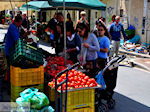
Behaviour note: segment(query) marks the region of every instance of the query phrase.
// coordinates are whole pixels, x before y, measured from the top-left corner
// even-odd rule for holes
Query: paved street
[[[121,67],[119,68],[118,79],[117,86],[115,90],[116,92],[114,96],[114,97],[116,100],[116,105],[115,109],[110,112],[150,112],[150,72],[145,72],[147,71],[140,70],[136,68]]]

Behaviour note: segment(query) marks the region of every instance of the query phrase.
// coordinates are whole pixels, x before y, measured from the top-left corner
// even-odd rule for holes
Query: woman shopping
[[[109,37],[110,37],[106,27],[103,23],[99,22],[97,26],[98,31],[99,35],[98,40],[100,47],[99,51],[97,52],[98,56],[97,63],[99,69],[102,70],[105,66],[107,62],[108,55],[110,44],[110,42]]]
[[[81,44],[82,42],[81,49],[81,54],[79,58],[82,65],[84,65],[86,69],[89,74],[90,77],[95,77],[95,71],[94,71],[96,67],[97,51],[99,51],[100,47],[99,49],[99,44],[96,36],[95,35],[95,34],[89,32],[89,28],[86,24],[82,23],[79,23],[76,28],[77,28],[78,34],[80,35],[81,39]]]

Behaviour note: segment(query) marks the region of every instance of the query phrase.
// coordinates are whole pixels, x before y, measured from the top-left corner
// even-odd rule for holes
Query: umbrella
[[[105,10],[106,9],[106,5],[98,0],[65,0],[65,5],[67,9],[92,9],[101,10]],[[53,6],[54,7],[59,7],[57,8],[62,7],[63,7],[63,0],[48,0],[49,4]]]

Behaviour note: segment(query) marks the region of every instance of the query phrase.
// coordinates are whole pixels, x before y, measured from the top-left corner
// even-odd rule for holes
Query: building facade
[[[150,44],[150,0],[100,0],[103,2],[107,5],[106,15],[107,21],[108,24],[110,20],[112,15],[114,14],[117,15],[121,15],[122,17],[122,21],[126,29],[129,24],[136,26],[137,35],[138,33],[141,37],[141,42],[148,43]]]

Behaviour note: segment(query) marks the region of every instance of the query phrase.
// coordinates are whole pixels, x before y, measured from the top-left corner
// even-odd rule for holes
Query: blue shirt
[[[11,24],[8,29],[8,31],[6,35],[5,44],[5,52],[6,56],[9,56],[10,52],[9,50],[12,46],[13,48],[13,46],[18,39],[19,39],[20,35],[19,33],[19,29],[15,24]]]
[[[115,22],[111,24],[110,27],[109,31],[112,38],[112,40],[119,41],[120,41],[121,35],[121,31],[123,35],[126,40],[126,35],[124,31],[123,25],[120,23],[116,24],[116,22]]]
[[[98,37],[98,41],[100,45],[100,49],[103,49],[108,48],[109,50],[110,45],[110,41],[108,37],[104,36],[105,37]],[[108,57],[108,53],[103,52],[99,51],[96,53],[98,54],[98,58],[102,58],[105,59]]]

